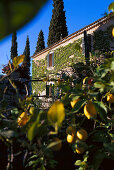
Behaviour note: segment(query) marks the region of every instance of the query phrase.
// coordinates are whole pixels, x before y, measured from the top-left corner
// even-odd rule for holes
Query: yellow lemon
[[[113,94],[109,94],[107,97],[107,101],[110,103],[114,103],[114,95]]]
[[[85,148],[83,147],[78,147],[77,146],[76,151],[78,154],[83,154],[85,150]]]
[[[71,101],[71,107],[74,108],[75,104],[81,99],[78,99]]]
[[[67,142],[70,143],[74,143],[75,139],[74,135],[72,135],[68,134],[67,137]]]
[[[114,38],[114,27],[112,30],[112,35]]]
[[[23,126],[27,123],[29,119],[27,113],[25,112],[23,112],[19,117],[17,121],[19,126]]]
[[[84,113],[87,118],[90,119],[90,118],[95,116],[96,114],[97,116],[97,113],[94,105],[90,100],[84,107]]]
[[[52,142],[56,142],[56,143],[53,147],[52,145],[52,150],[57,151],[61,149],[62,145],[62,140],[58,139],[60,138],[54,137],[56,138],[53,138]]]
[[[81,129],[77,131],[76,135],[79,140],[84,141],[88,138],[88,134],[86,130],[82,129]]]

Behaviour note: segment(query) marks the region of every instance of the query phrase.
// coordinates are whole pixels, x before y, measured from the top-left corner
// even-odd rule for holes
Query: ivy
[[[40,78],[44,76],[52,75],[51,77],[57,78],[54,76],[56,75],[66,68],[71,66],[73,63],[84,62],[85,62],[85,58],[83,54],[82,56],[82,51],[80,47],[81,43],[81,39],[78,40],[73,42],[69,44],[64,47],[61,47],[55,50],[54,53],[54,69],[50,70],[47,69],[47,56],[46,58],[39,61],[37,59],[36,64],[33,60],[32,67],[32,77],[33,79],[38,78]],[[32,91],[36,93],[37,95],[39,92],[43,92],[46,88],[46,82],[42,82],[44,81],[40,82],[33,82],[32,85]]]
[[[114,26],[114,25],[110,25],[105,31],[101,30],[99,30],[95,32],[94,33],[93,39],[94,43],[94,50],[104,51],[108,51],[110,48],[110,43],[111,41],[114,42],[114,37],[112,37],[112,29]]]

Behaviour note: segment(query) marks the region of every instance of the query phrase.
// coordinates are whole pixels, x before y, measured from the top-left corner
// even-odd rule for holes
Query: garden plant
[[[7,74],[1,78],[0,82],[5,81],[7,78],[15,91],[15,97],[17,102],[14,106],[10,107],[5,97],[6,89],[7,88],[1,89],[0,112],[0,166],[3,169],[31,169],[36,170],[54,169],[63,170],[62,164],[58,160],[58,156],[63,155],[66,159],[63,149],[66,145],[69,153],[73,152],[72,163],[73,165],[71,169],[90,170],[109,170],[113,170],[114,152],[114,136],[113,132],[114,124],[114,57],[114,51],[101,52],[104,56],[104,60],[102,64],[95,62],[93,68],[93,63],[87,66],[85,78],[82,76],[79,82],[73,74],[71,77],[65,75],[56,81],[56,86],[58,86],[61,92],[59,99],[53,103],[51,107],[47,110],[40,110],[34,103],[33,96],[27,96],[27,95],[20,97],[19,93],[14,81],[11,79],[11,75],[18,69],[20,64],[24,61],[24,55],[16,57],[14,57],[12,63],[9,62],[7,67],[3,71]],[[110,4],[109,9],[113,9]]]

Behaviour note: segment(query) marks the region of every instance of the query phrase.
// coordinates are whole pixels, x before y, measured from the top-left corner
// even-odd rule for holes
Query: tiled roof
[[[64,38],[55,43],[48,47],[42,50],[36,54],[33,55],[32,58],[35,58],[44,53],[54,48],[63,43],[64,43],[69,40],[81,34],[86,30],[87,31],[93,28],[102,23],[106,21],[114,15],[109,15],[111,16],[106,17],[108,16],[105,16],[90,24],[77,31],[72,34],[71,34]]]

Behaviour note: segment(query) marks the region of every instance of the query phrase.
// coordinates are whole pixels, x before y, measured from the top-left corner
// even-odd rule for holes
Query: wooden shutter
[[[52,67],[52,54],[49,54],[49,67]]]

